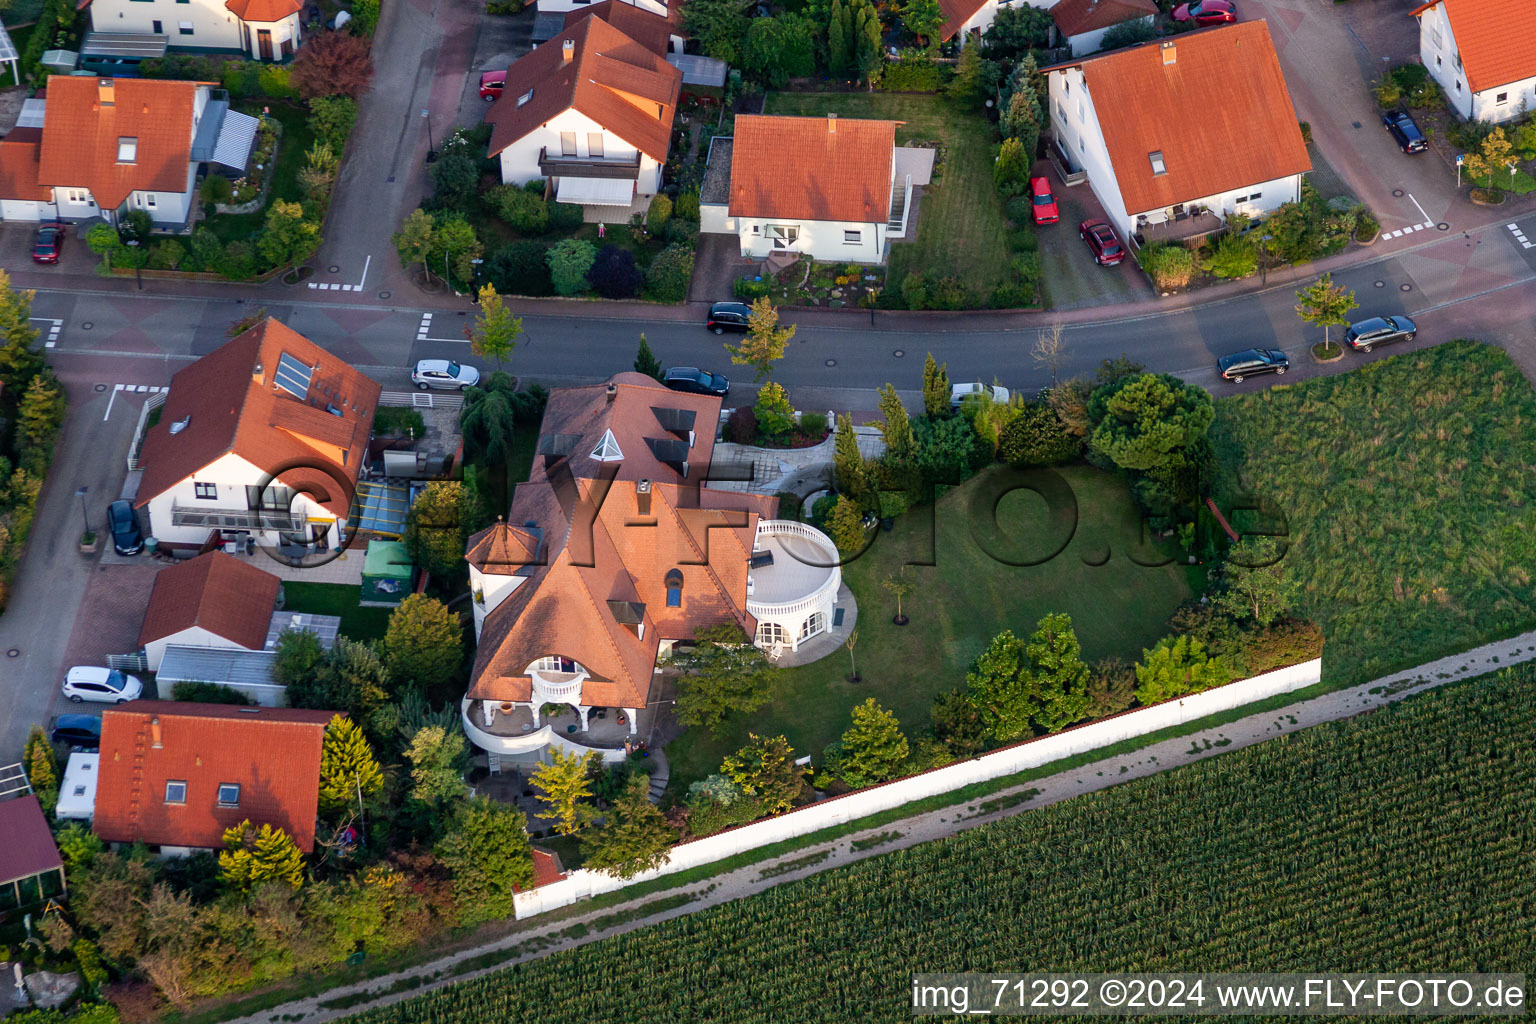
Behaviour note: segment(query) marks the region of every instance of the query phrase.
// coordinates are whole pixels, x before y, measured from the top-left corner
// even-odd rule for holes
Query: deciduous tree
[[[400,232],[395,233],[393,240],[402,264],[407,267],[415,263],[421,263],[425,274],[430,279],[432,273],[427,260],[432,250],[434,232],[434,223],[432,215],[419,207],[407,217]]]
[[[1285,551],[1275,538],[1266,536],[1246,536],[1228,551],[1222,574],[1223,586],[1216,598],[1217,605],[1239,620],[1251,618],[1265,628],[1288,613],[1301,594],[1301,583],[1289,569],[1284,557]]]
[[[516,889],[531,887],[533,880],[533,865],[525,815],[517,809],[483,797],[477,797],[465,803],[454,817],[446,833],[435,849],[438,858],[451,873],[454,900],[459,909],[461,923],[469,924],[512,916]]]
[[[593,751],[583,754],[567,753],[558,748],[550,748],[551,762],[540,765],[531,776],[532,785],[538,789],[548,810],[537,814],[539,819],[554,821],[554,830],[563,835],[570,835],[582,828],[590,819],[591,806],[583,802],[590,800],[593,793],[588,773],[597,754]]]
[[[966,677],[968,698],[977,710],[989,733],[1000,742],[1015,740],[1029,732],[1032,720],[1040,705],[1038,686],[1027,654],[1025,642],[1009,629],[994,637],[987,647],[977,658]]]
[[[765,296],[753,301],[748,324],[748,330],[739,344],[724,343],[733,364],[749,366],[755,370],[754,384],[770,377],[773,364],[784,355],[787,344],[796,332],[796,326],[780,327],[778,311]]]
[[[1143,651],[1143,660],[1134,668],[1138,684],[1135,696],[1145,705],[1222,685],[1231,680],[1230,670],[1221,659],[1210,657],[1203,643],[1188,636],[1164,638],[1154,648]]]
[[[1331,279],[1331,273],[1324,273],[1317,281],[1295,293],[1298,301],[1294,310],[1304,321],[1325,327],[1325,345],[1330,344],[1329,328],[1334,325],[1347,325],[1349,312],[1359,307],[1354,292],[1341,285],[1334,285]]]
[[[465,742],[463,734],[437,725],[431,725],[418,729],[404,755],[411,763],[412,795],[423,803],[435,805],[460,797],[465,792],[462,779]]]
[[[341,96],[357,99],[369,89],[373,76],[368,39],[345,32],[325,32],[307,37],[291,67],[291,84],[305,101],[322,97]]]
[[[953,689],[937,695],[930,708],[930,723],[935,738],[957,757],[970,757],[987,749],[988,727],[979,709],[964,690]]]
[[[806,769],[795,763],[795,753],[783,735],[764,738],[749,733],[749,743],[722,761],[721,773],[748,795],[755,797],[767,813],[779,813],[789,809],[804,792]]]
[[[301,204],[274,199],[270,206],[257,245],[262,255],[272,266],[279,267],[301,262],[314,254],[321,242],[318,224],[305,219]]]
[[[586,868],[603,872],[622,879],[629,879],[644,871],[659,867],[667,862],[671,845],[677,840],[677,834],[649,798],[649,775],[637,774],[630,778],[623,793],[607,813],[602,824],[583,833],[580,839]]]
[[[431,693],[451,682],[457,674],[462,658],[462,630],[457,616],[449,612],[440,601],[424,594],[411,594],[391,613],[383,644],[384,667],[396,687],[413,685]]]
[[[755,648],[737,623],[728,623],[700,628],[696,633],[696,644],[693,649],[678,656],[674,661],[683,673],[677,681],[676,718],[683,725],[702,727],[717,736],[722,723],[734,713],[751,713],[769,701],[773,671],[762,651]]]
[[[938,44],[937,34],[945,23],[945,15],[937,0],[910,0],[900,9],[903,26],[926,47],[932,48]]]
[[[1487,179],[1489,187],[1497,187],[1499,175],[1509,176],[1511,172],[1510,165],[1514,159],[1511,155],[1512,143],[1502,127],[1495,127],[1484,137],[1480,143],[1464,155],[1463,169],[1469,179],[1478,180]]]
[[[549,249],[546,256],[555,290],[558,294],[568,296],[578,294],[588,288],[588,274],[596,260],[597,250],[591,243],[582,239],[568,238],[557,243]]]
[[[897,571],[889,574],[881,581],[881,586],[895,597],[897,605],[897,612],[894,620],[896,624],[903,625],[908,621],[902,612],[902,600],[915,589],[915,582],[909,575],[909,566],[904,564]]]
[[[504,361],[512,355],[517,346],[517,340],[523,333],[522,318],[514,315],[506,306],[493,285],[487,284],[480,288],[478,298],[479,311],[472,327],[467,327],[465,332],[471,343],[471,349],[477,356],[494,358],[498,372],[503,368]]]
[[[443,579],[456,576],[464,566],[465,545],[480,513],[474,496],[460,481],[434,481],[427,484],[408,510],[402,539],[412,562],[434,576]]]

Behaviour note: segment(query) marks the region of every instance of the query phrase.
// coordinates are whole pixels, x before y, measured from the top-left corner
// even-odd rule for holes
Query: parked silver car
[[[417,362],[412,373],[412,380],[418,389],[425,390],[434,388],[462,391],[478,384],[481,377],[480,373],[475,367],[452,360],[434,359],[424,359]]]

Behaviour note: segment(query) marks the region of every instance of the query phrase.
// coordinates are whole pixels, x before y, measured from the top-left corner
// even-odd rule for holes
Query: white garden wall
[[[515,915],[520,919],[572,904],[580,899],[714,862],[748,851],[885,811],[918,800],[1015,773],[1312,685],[1320,681],[1320,658],[1199,693],[1124,713],[1021,743],[976,758],[806,806],[788,813],[675,846],[667,864],[626,881],[598,872],[575,870],[561,881],[516,894]]]

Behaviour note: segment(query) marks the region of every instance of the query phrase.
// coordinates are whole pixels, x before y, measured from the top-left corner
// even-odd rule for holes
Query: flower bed
[[[824,263],[801,261],[768,278],[759,276],[739,278],[734,286],[734,295],[745,301],[768,295],[778,305],[822,306],[830,308],[865,307],[884,289],[885,268],[872,265]]]

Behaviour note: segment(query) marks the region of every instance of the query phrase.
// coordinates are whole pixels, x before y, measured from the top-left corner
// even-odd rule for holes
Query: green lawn
[[[234,108],[253,116],[260,116],[263,107],[267,107],[270,116],[283,124],[283,133],[279,145],[272,187],[268,194],[267,205],[275,198],[298,203],[303,200],[303,191],[298,182],[298,175],[306,163],[306,154],[315,139],[307,124],[307,111],[299,105],[269,98],[256,98],[235,103]],[[204,222],[224,242],[250,239],[262,228],[266,215],[266,206],[254,213],[237,215],[218,214]]]
[[[1302,612],[1325,629],[1324,678],[1338,685],[1352,685],[1408,665],[1427,661],[1536,626],[1536,460],[1536,394],[1502,349],[1460,341],[1364,365],[1356,371],[1218,401],[1212,438],[1228,471],[1229,497],[1238,473],[1257,498],[1270,500],[1284,512],[1293,544],[1287,557],[1306,586]]]
[[[897,289],[908,273],[930,271],[962,279],[972,293],[985,301],[996,285],[1009,279],[1010,255],[1006,245],[1007,221],[991,177],[997,131],[983,116],[960,110],[942,96],[920,94],[846,93],[772,93],[767,97],[766,114],[810,116],[836,112],[840,117],[898,120],[904,122],[895,129],[897,146],[919,141],[937,141],[945,148],[941,178],[922,195],[915,242],[892,244],[887,282]]]
[[[284,582],[285,610],[328,615],[341,616],[340,633],[351,639],[360,641],[383,638],[392,609],[359,606],[361,587],[335,584]],[[349,552],[349,557],[362,559],[363,551],[359,549]]]
[[[816,756],[847,727],[850,709],[870,696],[895,713],[909,735],[926,728],[933,695],[963,685],[967,667],[994,635],[1007,627],[1026,635],[1047,612],[1069,613],[1088,660],[1114,655],[1134,659],[1166,633],[1166,620],[1176,607],[1193,595],[1190,568],[1177,564],[1150,569],[1131,562],[1137,519],[1127,484],[1117,476],[1084,466],[1060,469],[1076,497],[1080,522],[1063,552],[1037,566],[1012,566],[995,561],[977,542],[1016,562],[1046,558],[1062,524],[1048,526],[1044,501],[1032,492],[1016,491],[996,502],[999,529],[986,528],[987,513],[1008,471],[998,466],[943,496],[937,505],[909,512],[862,557],[844,567],[844,577],[859,603],[857,657],[862,683],[848,684],[849,660],[846,651],[778,674],[773,701],[759,712],[739,719],[721,741],[712,740],[703,729],[691,729],[667,747],[672,778],[682,784],[715,771],[722,757],[743,744],[749,731],[764,735],[785,734],[798,753]],[[911,624],[894,626],[894,601],[880,582],[904,562],[936,562],[909,570],[919,587],[903,604]],[[1144,561],[1155,552],[1137,546]],[[927,542],[936,520],[935,541]]]
[[[1513,177],[1506,171],[1492,176],[1491,186],[1505,192],[1512,192],[1517,195],[1525,195],[1536,190],[1536,178],[1524,169],[1516,167]],[[1480,179],[1470,179],[1474,185],[1485,188],[1490,187],[1490,178],[1486,176]]]

